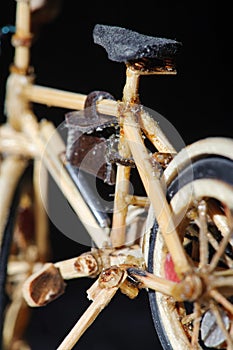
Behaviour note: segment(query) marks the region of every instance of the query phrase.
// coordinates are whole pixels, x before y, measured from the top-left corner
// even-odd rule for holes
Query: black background
[[[181,52],[177,58],[177,76],[145,77],[141,78],[140,93],[142,104],[160,113],[172,123],[187,144],[209,136],[223,136],[232,137],[232,24],[231,13],[228,2],[197,1],[193,2],[181,1],[127,2],[91,1],[78,2],[74,0],[63,1],[62,10],[56,19],[43,27],[32,49],[31,63],[35,67],[36,81],[39,84],[86,94],[94,90],[106,90],[118,99],[122,98],[122,90],[125,80],[125,69],[124,64],[109,61],[103,48],[93,43],[92,32],[95,23],[122,26],[148,35],[165,37],[181,41],[183,45]],[[118,293],[111,303],[81,339],[75,348],[82,350],[114,349],[161,349],[152,322],[147,295],[141,291],[139,297],[133,301]],[[28,337],[32,345],[32,350],[48,350],[55,349],[78,318],[89,304],[85,292],[93,281],[89,280],[68,281],[65,295],[47,307],[33,311],[33,318],[28,333]],[[52,260],[67,259],[86,250],[86,246],[80,246],[54,229],[50,232],[53,251]],[[8,41],[4,39],[2,56],[0,58],[1,119],[4,120],[3,103],[5,81],[9,65],[13,56],[13,51]],[[0,11],[0,25],[14,23],[15,4],[13,0],[1,0]],[[66,111],[39,106],[35,106],[40,118],[48,116],[58,125],[63,119]]]

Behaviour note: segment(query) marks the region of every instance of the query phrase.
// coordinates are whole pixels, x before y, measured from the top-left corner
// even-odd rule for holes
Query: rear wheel
[[[33,172],[31,166],[28,166],[18,185],[13,199],[5,229],[4,231],[0,257],[2,262],[1,267],[2,274],[1,275],[1,296],[2,348],[5,350],[22,350],[20,349],[31,350],[24,339],[26,329],[30,320],[30,309],[23,298],[22,291],[22,286],[24,282],[33,271],[41,266],[45,257],[44,252],[42,253],[38,244],[38,240],[36,232],[36,216],[37,208],[35,205],[35,193],[32,180]]]

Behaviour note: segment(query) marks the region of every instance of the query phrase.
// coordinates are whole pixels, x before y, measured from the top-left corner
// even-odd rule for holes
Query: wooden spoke
[[[200,259],[199,268],[201,269],[205,269],[208,263],[208,255],[209,257],[208,250],[208,246],[207,227],[207,217],[206,210],[207,212],[206,203],[203,199],[199,204],[198,206],[198,210],[200,227],[199,239],[200,245],[199,250],[200,248]]]
[[[97,280],[89,290],[88,293],[89,299],[93,300],[91,304],[78,321],[72,329],[59,346],[56,350],[71,350],[80,338],[101,312],[109,303],[116,293],[119,287],[119,285],[108,288],[101,288],[99,285],[99,280]]]
[[[149,288],[167,295],[171,296],[175,296],[174,289],[176,285],[176,283],[154,275],[144,270],[140,270],[135,268],[129,268],[128,271],[129,275],[133,277],[136,281],[140,283],[140,287],[143,288]]]
[[[192,348],[193,350],[197,350],[199,347],[198,342],[199,344],[199,333],[200,329],[201,315],[201,308],[199,303],[197,302],[195,302],[194,305],[194,315],[193,330],[191,342]]]
[[[220,259],[224,253],[224,252],[229,241],[232,235],[232,231],[229,231],[223,238],[219,245],[219,249],[216,251],[211,260],[210,264],[208,268],[208,273],[212,272],[216,267]]]
[[[228,300],[219,292],[215,289],[212,289],[209,293],[212,298],[217,302],[221,304],[225,309],[233,315],[233,307],[232,303]]]
[[[221,330],[224,335],[227,342],[227,349],[232,350],[233,350],[233,342],[227,329],[224,323],[223,318],[219,310],[219,309],[215,303],[211,302],[210,304],[210,308],[212,312],[216,319],[217,324]]]

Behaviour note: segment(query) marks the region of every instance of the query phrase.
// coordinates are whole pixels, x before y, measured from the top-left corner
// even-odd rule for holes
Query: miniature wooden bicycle
[[[24,327],[27,323],[26,317],[30,307],[45,305],[61,295],[65,289],[64,280],[82,277],[95,277],[95,281],[87,293],[92,303],[64,339],[57,349],[66,350],[72,349],[82,335],[119,290],[133,300],[142,288],[148,289],[154,323],[164,349],[233,349],[233,255],[232,246],[233,180],[232,139],[218,137],[206,138],[188,146],[177,153],[157,123],[140,104],[138,92],[139,79],[142,75],[155,74],[176,74],[172,60],[180,46],[176,41],[148,37],[122,28],[96,25],[93,33],[95,42],[106,49],[110,59],[126,63],[126,80],[122,101],[115,101],[108,93],[94,92],[87,96],[36,85],[30,61],[30,1],[17,0],[16,31],[12,38],[15,54],[8,78],[5,111],[8,121],[0,127],[1,170],[0,175],[0,200],[1,274],[1,294],[7,293],[10,302],[1,301],[3,330],[3,349],[29,349],[22,337]],[[48,262],[47,228],[47,214],[41,196],[41,187],[45,188],[47,171],[51,174],[96,246],[80,256],[53,264]],[[109,223],[96,216],[99,212],[90,207],[68,169],[80,168],[86,155],[79,154],[81,141],[93,136],[94,150],[107,150],[108,156],[101,165],[105,166],[104,182],[109,182],[115,166],[114,207]],[[52,123],[47,120],[38,121],[33,112],[33,106],[35,102],[74,110],[67,117],[68,126],[78,126],[79,135],[78,142],[72,144],[71,157],[67,156],[67,146]],[[146,196],[129,194],[129,185],[132,169],[136,169],[144,187]],[[31,174],[32,186],[28,185],[28,174],[19,182],[29,165],[33,165]],[[20,191],[17,202],[14,193]],[[102,137],[103,128],[109,133]]]

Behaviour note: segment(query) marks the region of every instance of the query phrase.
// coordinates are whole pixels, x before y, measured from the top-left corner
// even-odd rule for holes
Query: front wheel
[[[153,321],[162,345],[165,350],[178,349],[182,350],[193,349],[233,349],[233,242],[232,235],[233,209],[233,163],[231,152],[233,145],[233,140],[217,138],[210,138],[188,147],[189,163],[178,154],[178,163],[174,166],[175,158],[165,173],[167,184],[167,199],[170,203],[175,218],[179,218],[178,229],[186,254],[193,269],[202,279],[204,291],[201,296],[193,302],[177,302],[172,298],[149,290],[149,297]],[[148,253],[148,270],[156,275],[161,276],[179,283],[171,257],[166,247],[156,219],[151,229]],[[175,172],[179,167],[179,172]]]

